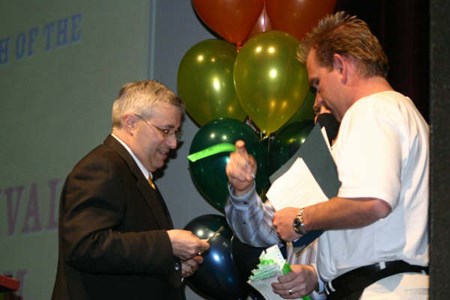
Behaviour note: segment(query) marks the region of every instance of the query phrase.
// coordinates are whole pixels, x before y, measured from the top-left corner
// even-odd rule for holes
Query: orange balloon
[[[336,0],[266,0],[265,8],[269,17],[271,23],[274,30],[278,30],[286,32],[296,37],[298,40],[302,40],[305,36],[318,22],[322,18],[326,15],[334,12],[336,4]]]
[[[237,45],[239,48],[243,44],[248,37],[254,26],[256,21],[261,14],[264,6],[264,0],[192,0],[195,11],[201,20],[211,29],[227,41]]]

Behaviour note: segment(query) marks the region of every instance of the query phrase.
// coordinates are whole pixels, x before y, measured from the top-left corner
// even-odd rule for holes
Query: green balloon
[[[205,124],[210,121],[220,118],[232,118],[242,121],[247,117],[240,104],[236,94],[233,79],[233,70],[237,52],[235,46],[225,41],[219,40],[205,40],[195,45],[184,55],[179,66],[177,78],[177,89],[186,106],[186,110],[192,119],[200,126]]]
[[[289,120],[302,105],[309,88],[306,66],[295,58],[300,43],[296,38],[284,32],[278,31],[270,31],[258,34],[249,39],[241,49],[236,58],[234,69],[234,81],[238,98],[244,110],[254,123],[267,135],[276,131]]]
[[[261,142],[258,136],[251,127],[244,123],[230,118],[221,118],[210,122],[201,127],[194,137],[190,149],[190,154],[198,152],[215,145],[222,143],[229,143],[233,144],[238,140],[243,140],[248,153],[254,156],[257,162],[256,187],[258,192],[263,192],[269,183],[266,169],[267,151]],[[229,159],[230,152],[221,152],[194,162],[190,161],[189,166],[191,177],[195,185],[207,202],[220,211],[224,213],[224,206],[228,198],[228,179],[225,171],[226,165]]]
[[[314,127],[314,122],[310,119],[305,121],[289,123],[282,127],[279,131],[275,132],[272,138],[269,142],[270,143],[269,150],[269,161],[267,166],[269,174],[273,173],[286,163],[297,151],[305,141],[311,131]]]

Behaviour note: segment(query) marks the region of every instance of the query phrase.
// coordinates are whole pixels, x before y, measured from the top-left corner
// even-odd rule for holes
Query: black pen
[[[219,236],[224,229],[225,229],[224,226],[221,226],[220,228],[208,237],[205,241],[209,243],[215,238]],[[204,254],[206,250],[201,250],[198,254],[198,255],[202,255]]]

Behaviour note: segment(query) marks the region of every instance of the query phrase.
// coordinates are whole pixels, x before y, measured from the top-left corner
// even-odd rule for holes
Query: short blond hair
[[[340,11],[332,15],[329,15],[320,20],[319,24],[308,34],[302,42],[297,53],[297,59],[305,64],[306,58],[311,49],[315,49],[317,63],[322,66],[331,69],[333,68],[333,58],[334,54],[339,54],[354,61],[360,76],[366,77],[381,76],[386,78],[389,70],[388,59],[375,35],[372,34],[366,22],[354,16],[348,15],[345,11]]]

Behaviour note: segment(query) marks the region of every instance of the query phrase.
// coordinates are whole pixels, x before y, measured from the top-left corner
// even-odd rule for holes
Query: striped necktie
[[[148,183],[149,183],[153,190],[156,190],[156,186],[151,176],[150,175],[147,179]]]

